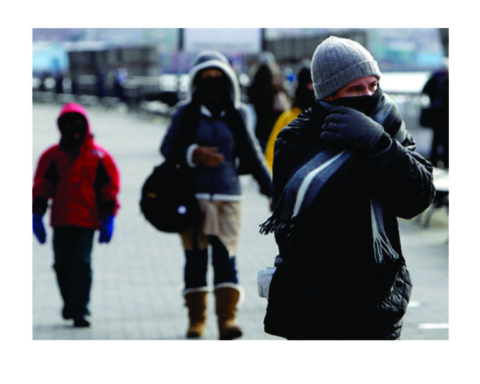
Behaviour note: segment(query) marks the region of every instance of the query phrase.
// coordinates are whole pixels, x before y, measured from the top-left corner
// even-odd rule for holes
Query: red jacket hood
[[[63,114],[68,113],[78,113],[82,115],[86,119],[87,125],[87,138],[91,135],[90,126],[90,125],[86,111],[83,106],[80,105],[75,103],[68,103],[63,106],[57,119],[57,128],[58,126],[58,120]]]

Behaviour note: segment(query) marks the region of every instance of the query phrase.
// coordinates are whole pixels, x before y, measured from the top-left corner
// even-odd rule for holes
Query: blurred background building
[[[349,38],[358,41],[370,50],[378,62],[383,75],[381,83],[383,89],[393,97],[400,107],[405,120],[411,129],[417,127],[420,108],[429,102],[427,96],[420,93],[432,72],[440,68],[448,57],[448,29],[434,28],[359,28],[233,28],[229,29],[195,28],[88,28],[45,29],[33,29],[33,78],[32,85],[34,102],[66,102],[74,99],[86,105],[112,107],[125,106],[130,110],[156,114],[169,115],[174,105],[186,95],[189,68],[198,52],[208,49],[219,50],[228,57],[239,78],[247,103],[246,90],[251,80],[251,69],[261,52],[269,51],[273,54],[284,78],[284,88],[288,91],[293,90],[296,75],[303,59],[310,59],[317,45],[330,35]]]
[[[162,90],[171,90],[185,84],[170,75],[179,76],[186,74],[196,54],[204,49],[216,49],[227,55],[238,74],[242,85],[247,85],[249,69],[261,51],[271,51],[288,79],[289,71],[295,71],[302,59],[310,59],[316,47],[322,40],[331,35],[351,38],[366,46],[373,53],[383,73],[428,73],[440,67],[443,57],[448,57],[448,29],[425,28],[407,29],[348,29],[305,28],[227,29],[161,28],[155,29],[116,28],[33,29],[33,90],[54,91],[56,82],[62,81],[61,86],[57,83],[57,92],[86,94],[95,95],[99,88],[97,77],[103,77],[108,95],[112,95],[116,69],[123,67],[128,70],[127,89],[142,88],[141,94]],[[410,87],[412,91],[419,91],[410,83]]]

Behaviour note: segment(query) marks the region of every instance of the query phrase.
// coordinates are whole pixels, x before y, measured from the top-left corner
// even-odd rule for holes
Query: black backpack
[[[141,194],[140,207],[146,219],[159,231],[171,233],[178,233],[187,229],[195,223],[200,213],[198,202],[194,196],[193,187],[193,176],[191,168],[170,161],[166,161],[160,165],[155,167],[152,173],[146,180],[142,188]]]

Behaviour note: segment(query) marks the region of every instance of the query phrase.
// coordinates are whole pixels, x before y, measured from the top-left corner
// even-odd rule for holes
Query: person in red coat
[[[112,237],[114,218],[119,207],[117,196],[120,186],[119,172],[111,155],[94,141],[86,111],[82,106],[74,103],[67,103],[62,109],[57,121],[61,136],[60,142],[47,149],[40,157],[34,177],[32,210],[33,214],[33,232],[41,244],[46,243],[46,234],[42,219],[48,207],[48,201],[52,200],[50,224],[53,228],[54,267],[60,292],[64,303],[62,313],[63,319],[73,319],[75,327],[87,327],[91,324],[86,318],[90,313],[88,306],[92,281],[91,255],[95,230],[100,229],[99,243],[109,243]]]

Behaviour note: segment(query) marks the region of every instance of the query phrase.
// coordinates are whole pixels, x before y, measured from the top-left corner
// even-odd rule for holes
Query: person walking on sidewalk
[[[215,51],[205,51],[198,55],[189,73],[189,100],[178,106],[160,149],[165,158],[193,168],[194,193],[199,202],[201,214],[196,225],[180,234],[185,252],[184,287],[183,293],[189,317],[188,338],[201,337],[205,329],[208,288],[207,280],[208,254],[208,245],[211,245],[214,276],[214,291],[220,339],[229,340],[242,336],[242,330],[236,321],[236,309],[244,293],[238,281],[235,256],[240,232],[241,206],[241,189],[239,174],[252,174],[260,186],[260,192],[270,198],[272,191],[271,179],[264,158],[251,128],[247,122],[247,107],[240,102],[240,90],[237,78],[225,56]]]
[[[39,242],[46,243],[46,233],[42,219],[48,207],[48,201],[52,199],[50,224],[53,228],[54,268],[63,303],[62,315],[64,319],[73,319],[75,327],[87,327],[91,325],[86,317],[91,314],[88,307],[92,280],[91,255],[95,230],[100,229],[99,243],[110,243],[113,231],[114,217],[119,207],[117,196],[120,187],[118,170],[112,157],[107,151],[94,142],[86,112],[82,106],[74,103],[67,103],[62,109],[57,121],[61,136],[60,143],[47,149],[40,157],[34,177],[33,192],[33,231]]]
[[[442,68],[432,74],[423,88],[422,93],[427,94],[430,100],[430,107],[432,111],[432,118],[429,124],[433,131],[433,136],[431,145],[430,158],[431,163],[436,167],[441,159],[444,168],[449,169],[449,75],[447,59],[445,59]]]
[[[290,101],[285,90],[283,85],[284,79],[274,55],[270,52],[262,52],[259,56],[258,62],[254,64],[251,70],[252,74],[252,81],[247,90],[247,94],[249,102],[254,107],[256,119],[255,133],[264,154],[267,142],[276,120],[286,110],[290,109]]]
[[[411,219],[429,207],[435,194],[431,164],[415,151],[415,142],[406,129],[396,105],[379,87],[381,75],[377,62],[363,46],[349,39],[329,37],[315,49],[311,66],[316,101],[313,106],[303,113],[278,135],[273,166],[274,213],[262,226],[263,233],[274,231],[280,254],[270,287],[264,327],[266,333],[290,339],[340,340],[367,339],[398,339],[401,334],[402,322],[411,293],[412,285],[401,247],[397,218]]]
[[[313,84],[311,76],[311,71],[309,66],[303,65],[298,73],[297,80],[297,84],[295,92],[295,96],[292,108],[282,113],[275,123],[267,143],[265,154],[266,160],[271,172],[273,168],[274,147],[275,142],[279,132],[284,128],[292,121],[296,119],[301,112],[309,108],[313,102],[314,96]]]

